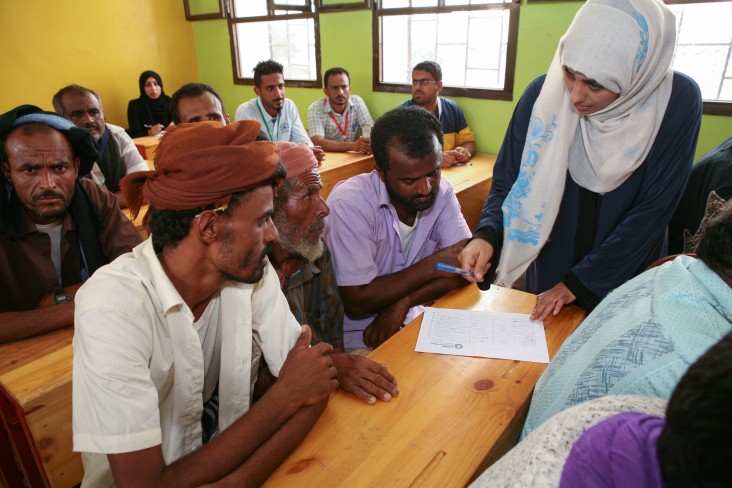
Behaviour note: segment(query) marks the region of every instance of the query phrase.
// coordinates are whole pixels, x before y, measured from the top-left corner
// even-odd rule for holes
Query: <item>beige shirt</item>
[[[106,454],[130,452],[161,445],[166,465],[202,446],[201,416],[203,408],[204,356],[192,313],[166,275],[149,239],[129,253],[97,271],[76,295],[73,378],[73,416],[74,450],[83,452],[85,486],[112,486],[113,482]],[[219,389],[219,431],[224,430],[247,411],[251,402],[251,378],[255,377],[258,358],[252,356],[254,343],[259,346],[272,374],[277,376],[289,350],[293,347],[300,333],[300,326],[291,314],[274,269],[268,264],[262,279],[254,284],[226,282],[219,293],[219,326],[221,334]]]

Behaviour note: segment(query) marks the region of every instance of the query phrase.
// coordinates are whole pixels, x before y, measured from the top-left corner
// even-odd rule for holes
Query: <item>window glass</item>
[[[308,0],[232,0],[234,16],[230,21],[230,32],[235,41],[232,47],[236,70],[235,79],[236,83],[253,83],[253,67],[260,61],[272,59],[283,65],[285,78],[290,86],[315,87],[319,85],[319,67],[316,53],[318,49],[314,5]],[[298,10],[288,10],[287,6],[298,7]]]
[[[507,70],[511,25],[511,4],[507,3],[505,8],[461,10],[445,10],[447,7],[424,9],[412,8],[414,13],[403,15],[385,15],[387,7],[403,6],[409,0],[384,0],[379,12],[379,59],[381,69],[379,83],[394,85],[409,85],[411,81],[411,71],[413,66],[422,61],[433,60],[441,65],[443,73],[443,82],[446,87],[480,90],[510,91],[511,87],[507,85]],[[445,4],[456,5],[469,5],[495,3],[486,1],[445,0]],[[411,6],[424,3],[436,5],[437,1],[411,0]]]
[[[672,4],[667,6],[676,14],[677,30],[677,47],[674,55],[673,68],[690,76],[699,84],[703,99],[707,101],[732,102],[732,2],[713,2],[709,3]]]

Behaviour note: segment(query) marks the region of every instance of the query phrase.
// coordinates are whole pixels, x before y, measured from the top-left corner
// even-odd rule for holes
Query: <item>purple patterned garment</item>
[[[661,417],[647,415],[636,412],[628,412],[616,415],[588,429],[573,446],[562,472],[559,488],[581,487],[586,488],[614,487],[623,488],[662,488],[664,485],[656,452],[656,444],[666,421]]]

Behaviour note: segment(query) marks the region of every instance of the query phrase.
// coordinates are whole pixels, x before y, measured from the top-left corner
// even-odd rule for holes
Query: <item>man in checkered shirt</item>
[[[324,92],[326,96],[313,102],[308,109],[309,135],[314,144],[319,145],[326,151],[342,152],[353,151],[371,155],[370,139],[370,129],[374,122],[362,98],[351,94],[350,77],[348,71],[343,68],[335,67],[326,71],[324,75]]]

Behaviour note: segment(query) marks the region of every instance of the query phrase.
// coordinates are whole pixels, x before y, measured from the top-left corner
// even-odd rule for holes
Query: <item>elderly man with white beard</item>
[[[277,273],[291,310],[300,323],[310,325],[312,332],[312,343],[327,342],[333,346],[332,362],[336,367],[341,388],[350,392],[366,403],[373,404],[379,399],[386,402],[398,394],[395,378],[383,366],[364,357],[345,353],[343,347],[343,326],[344,308],[335,279],[330,252],[322,239],[325,218],[329,213],[328,207],[320,195],[322,184],[316,159],[307,146],[288,142],[277,142],[277,151],[287,170],[287,177],[275,195],[273,221],[279,233],[279,241],[274,243],[269,258]]]

